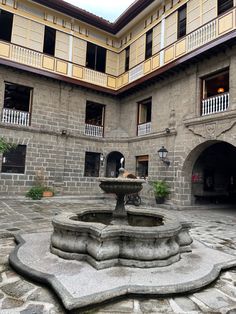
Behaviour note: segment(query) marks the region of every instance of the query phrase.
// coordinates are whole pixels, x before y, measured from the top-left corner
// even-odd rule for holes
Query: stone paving
[[[28,201],[24,199],[18,199],[14,200],[4,199],[0,200],[0,313],[3,314],[56,314],[67,313],[55,295],[47,288],[34,283],[20,276],[14,271],[10,267],[8,263],[8,255],[15,246],[13,234],[26,233],[49,231],[52,230],[51,223],[51,217],[63,211],[77,212],[79,208],[90,206],[92,208],[104,207],[102,199],[96,203],[94,200],[83,199],[54,198],[49,200],[35,201]],[[174,297],[158,298],[143,298],[132,296],[102,305],[97,308],[84,311],[78,311],[72,313],[85,313],[89,314],[96,313],[100,314],[117,313],[136,313],[140,314],[159,313],[167,314],[176,313],[194,314],[209,313],[236,314],[236,269],[232,269],[222,273],[218,280],[205,289],[188,295],[183,295]],[[236,256],[236,209],[222,209],[218,207],[216,208],[193,208],[178,212],[187,219],[193,221],[193,228],[191,232],[192,236],[209,246],[227,253],[227,252]]]

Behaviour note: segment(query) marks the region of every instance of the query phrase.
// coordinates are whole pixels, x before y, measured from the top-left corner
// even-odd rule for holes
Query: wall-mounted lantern
[[[158,154],[160,158],[163,162],[164,163],[168,166],[170,165],[170,161],[167,159],[168,151],[163,145],[158,151]]]

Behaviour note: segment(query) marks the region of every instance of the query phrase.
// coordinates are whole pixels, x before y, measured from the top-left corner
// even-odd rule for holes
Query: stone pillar
[[[230,106],[231,110],[236,110],[236,55],[232,55],[231,58],[230,67],[229,76],[230,74],[229,80],[229,84],[230,88],[229,93],[230,91]]]

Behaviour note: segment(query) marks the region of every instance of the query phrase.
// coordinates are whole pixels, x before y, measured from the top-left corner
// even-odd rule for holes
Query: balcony
[[[226,111],[229,105],[229,92],[222,94],[208,98],[202,100],[202,116],[204,116],[217,113]]]
[[[151,132],[151,122],[146,123],[140,124],[138,126],[138,136],[140,136],[148,134]]]
[[[103,126],[98,126],[89,124],[85,124],[85,135],[91,136],[94,137],[101,137],[99,138],[103,137],[103,130],[104,130]]]
[[[23,126],[29,126],[30,124],[30,113],[28,112],[11,109],[3,108],[2,113],[2,118],[1,120],[3,123],[16,125]]]

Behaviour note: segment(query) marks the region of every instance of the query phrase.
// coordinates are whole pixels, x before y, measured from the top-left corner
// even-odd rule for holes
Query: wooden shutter
[[[117,75],[118,61],[118,54],[109,50],[107,50],[106,63],[106,73],[116,76]]]
[[[118,73],[119,75],[125,72],[125,61],[126,53],[124,49],[119,55],[119,73]]]
[[[145,105],[141,104],[139,104],[139,124],[146,123],[147,119],[147,107]]]
[[[145,48],[146,38],[146,34],[142,36],[137,40],[137,47],[136,45],[137,51],[137,61],[136,59],[137,64],[143,62],[145,59]]]
[[[38,23],[22,17],[15,15],[14,16],[13,22],[12,37],[12,43],[20,45],[38,51],[42,52],[43,51],[44,31],[44,25],[42,25]]]
[[[70,38],[71,37],[67,34],[57,31],[56,34],[55,55],[55,57],[63,59],[68,61],[69,59]]]
[[[190,0],[187,4],[187,33],[189,33],[193,31],[201,26],[201,1],[197,0]]]
[[[158,53],[156,52],[160,51],[161,43],[161,23],[159,24],[155,27],[153,29],[153,54]]]
[[[130,68],[131,68],[144,61],[145,59],[145,48],[146,34],[145,34],[139,38],[133,43],[130,46]]]
[[[73,37],[73,62],[79,64],[83,66],[86,66],[86,56],[87,42],[78,38]]]
[[[217,0],[202,0],[202,24],[204,24],[208,22],[217,17]]]
[[[177,11],[175,12],[166,18],[165,29],[165,46],[167,46],[171,44],[177,40],[177,16],[178,12]]]

